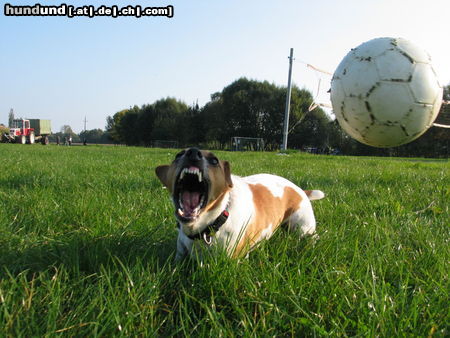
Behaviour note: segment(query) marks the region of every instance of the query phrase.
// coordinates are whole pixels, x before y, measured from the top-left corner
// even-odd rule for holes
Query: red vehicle
[[[9,134],[4,134],[2,141],[7,142],[11,142],[25,144],[25,143],[32,144],[36,141],[41,141],[42,144],[48,144],[48,135],[51,134],[50,120],[30,119],[32,120],[24,119],[14,119],[11,127],[10,128]]]

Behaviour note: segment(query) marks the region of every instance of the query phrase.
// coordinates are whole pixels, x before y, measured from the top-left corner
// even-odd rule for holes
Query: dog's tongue
[[[186,216],[191,215],[200,203],[200,194],[201,193],[197,192],[184,191],[182,195],[183,210]]]

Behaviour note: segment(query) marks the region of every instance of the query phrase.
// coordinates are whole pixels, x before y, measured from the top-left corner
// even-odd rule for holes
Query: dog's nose
[[[197,161],[201,160],[203,156],[201,152],[198,148],[192,147],[193,148],[189,148],[186,152],[186,155],[189,160],[193,161]]]

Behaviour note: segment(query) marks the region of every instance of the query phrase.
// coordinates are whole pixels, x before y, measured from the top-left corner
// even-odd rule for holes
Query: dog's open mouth
[[[208,185],[207,180],[202,172],[198,167],[190,166],[181,170],[176,182],[174,192],[174,199],[176,203],[177,215],[181,220],[187,222],[195,220],[200,213],[201,209],[205,207],[208,195]]]

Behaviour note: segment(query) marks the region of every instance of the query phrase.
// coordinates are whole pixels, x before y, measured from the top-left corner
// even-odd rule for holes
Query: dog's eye
[[[217,158],[216,157],[212,157],[208,159],[208,160],[210,164],[215,166],[216,164],[217,166],[219,162]]]

